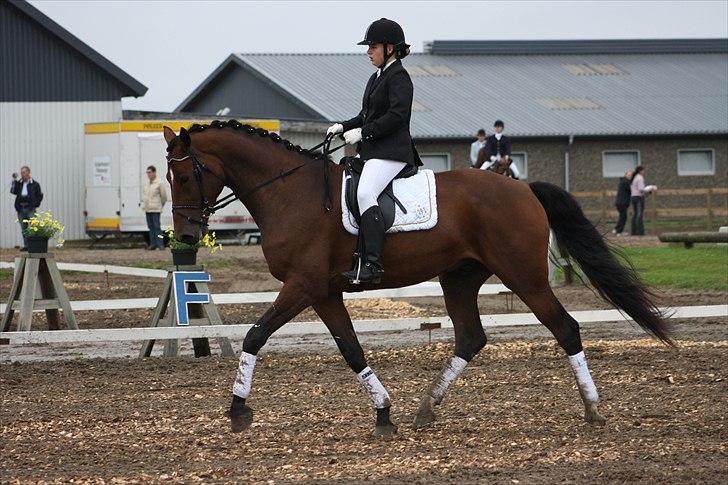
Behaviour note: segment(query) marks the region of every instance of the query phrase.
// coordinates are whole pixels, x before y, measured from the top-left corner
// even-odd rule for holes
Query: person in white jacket
[[[146,172],[149,182],[143,189],[143,199],[141,205],[142,209],[146,214],[146,219],[149,230],[149,241],[148,250],[164,249],[164,241],[160,238],[161,232],[161,224],[160,219],[162,210],[167,200],[167,195],[165,187],[162,182],[158,179],[155,166],[151,165],[147,167]]]
[[[477,162],[479,153],[481,149],[485,147],[486,141],[486,131],[483,129],[479,129],[477,133],[477,139],[471,144],[470,155],[470,163],[472,167],[476,167]]]

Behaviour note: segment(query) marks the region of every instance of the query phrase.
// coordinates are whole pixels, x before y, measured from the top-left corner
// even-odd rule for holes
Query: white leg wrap
[[[390,398],[388,392],[381,383],[376,375],[371,368],[367,366],[364,370],[357,374],[357,378],[359,381],[369,394],[373,404],[376,409],[382,409],[390,406]]]
[[[252,379],[256,361],[256,356],[245,352],[242,352],[240,359],[239,367],[233,388],[233,394],[243,399],[247,399],[251,391]]]
[[[449,387],[462,372],[468,364],[467,361],[457,356],[453,356],[442,370],[439,375],[433,383],[431,388],[430,395],[434,399],[436,404],[440,403]]]
[[[589,372],[584,352],[582,351],[577,354],[568,357],[570,363],[576,378],[578,386],[585,401],[590,402],[598,401],[599,398],[596,387]]]

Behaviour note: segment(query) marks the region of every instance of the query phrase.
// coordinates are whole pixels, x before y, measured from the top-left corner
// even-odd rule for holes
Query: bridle
[[[172,204],[172,212],[174,213],[181,209],[194,209],[202,211],[200,219],[195,219],[184,214],[179,214],[190,223],[199,225],[204,228],[208,227],[208,221],[210,216],[217,210],[215,206],[219,203],[211,204],[205,194],[203,180],[203,171],[208,172],[225,184],[224,180],[198,159],[194,152],[190,149],[184,157],[176,158],[169,156],[166,157],[168,164],[174,162],[182,162],[188,160],[192,161],[193,174],[197,182],[200,195],[200,202],[197,204]]]
[[[243,199],[260,189],[299,170],[310,163],[305,162],[287,170],[281,172],[274,177],[257,185],[243,194],[239,195],[231,193],[211,204],[204,192],[203,172],[207,172],[222,182],[226,186],[225,180],[220,177],[199,159],[190,147],[185,157],[175,158],[168,155],[166,157],[168,164],[172,162],[182,162],[188,160],[192,161],[193,172],[197,183],[200,195],[200,202],[196,204],[172,204],[172,213],[180,209],[193,209],[201,211],[201,218],[195,219],[184,214],[179,214],[189,222],[205,228],[209,226],[208,222],[211,215],[235,201]],[[329,147],[335,135],[327,135],[323,142],[307,150],[310,152],[324,146],[322,159],[324,164],[325,198],[324,204],[326,211],[330,211],[332,207],[329,181],[330,169],[328,161],[328,155],[346,145],[345,143],[335,148]]]

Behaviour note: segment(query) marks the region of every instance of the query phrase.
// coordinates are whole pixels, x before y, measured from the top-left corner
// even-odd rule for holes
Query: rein
[[[246,197],[260,189],[278,180],[282,179],[309,164],[309,162],[305,162],[290,169],[281,172],[276,176],[254,187],[240,195],[232,193],[216,201],[211,205],[205,195],[202,177],[203,171],[206,171],[226,185],[224,180],[198,159],[191,149],[186,156],[179,158],[166,157],[168,162],[180,162],[190,159],[193,165],[193,171],[199,188],[201,199],[199,205],[187,204],[172,204],[172,213],[177,209],[201,209],[201,219],[194,219],[183,214],[182,215],[187,221],[207,228],[209,217],[217,211],[236,201]],[[332,200],[330,186],[330,167],[328,161],[328,155],[345,146],[346,142],[332,149],[331,144],[335,135],[327,135],[325,141],[305,151],[311,152],[323,146],[322,159],[323,163],[325,188],[324,195],[324,208],[328,213],[332,207]]]

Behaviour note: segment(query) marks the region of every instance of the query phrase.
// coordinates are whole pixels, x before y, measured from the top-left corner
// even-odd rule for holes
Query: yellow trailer
[[[84,150],[86,179],[85,184],[85,208],[84,212],[86,233],[93,239],[98,240],[110,234],[121,235],[147,232],[146,218],[141,206],[143,185],[147,183],[146,166],[155,165],[160,179],[171,195],[170,189],[165,177],[166,169],[166,145],[162,131],[163,126],[168,126],[176,131],[183,127],[187,128],[194,123],[204,123],[210,121],[196,120],[131,120],[117,122],[85,124],[85,137]],[[210,217],[210,230],[240,233],[258,230],[256,225],[243,203],[235,202]],[[271,131],[280,132],[280,122],[276,120],[240,120],[245,123]],[[162,228],[172,227],[171,201],[164,206],[161,218]],[[231,193],[227,187],[222,193],[221,197]]]

